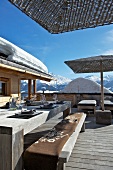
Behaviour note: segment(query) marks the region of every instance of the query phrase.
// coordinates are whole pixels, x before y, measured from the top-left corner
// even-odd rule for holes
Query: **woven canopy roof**
[[[112,71],[113,71],[113,55],[101,55],[99,56],[92,57],[77,59],[78,60],[65,61],[65,65],[66,64],[76,73],[85,73],[100,72],[101,74],[101,96],[102,106],[102,110],[104,110],[104,96],[103,81],[103,72]]]
[[[113,23],[113,1],[111,0],[8,0],[23,12],[50,32],[53,33],[59,33],[76,30],[81,29],[90,28],[109,24]]]
[[[101,55],[99,56],[91,57],[78,59],[69,61],[65,61],[65,65],[66,64],[76,73],[88,73],[99,72],[103,71],[104,72],[113,71],[113,55]]]

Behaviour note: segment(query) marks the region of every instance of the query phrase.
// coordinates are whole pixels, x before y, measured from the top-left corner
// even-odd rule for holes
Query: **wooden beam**
[[[6,68],[12,70],[18,71],[21,72],[25,72],[25,70],[21,69],[11,66],[5,64],[1,64],[0,62],[0,67],[6,69]]]
[[[28,71],[25,70],[21,71],[19,70],[21,69],[14,69],[14,70],[10,68],[12,67],[5,67],[6,65],[3,67],[2,68],[0,64],[0,71],[4,73],[4,72],[10,74],[17,75],[15,76],[20,76],[22,80],[23,79],[24,80],[29,78],[30,79],[38,79],[47,81],[51,81],[53,79],[48,76],[49,75],[46,76],[42,74],[35,73]]]
[[[10,79],[4,77],[0,77],[0,81],[6,82]]]

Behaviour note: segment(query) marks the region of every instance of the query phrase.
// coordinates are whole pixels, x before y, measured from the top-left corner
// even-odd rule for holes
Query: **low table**
[[[96,105],[96,100],[83,100],[79,102],[77,108],[78,106],[78,111],[85,110],[93,110],[95,115]]]
[[[104,100],[104,106],[105,110],[109,110],[113,111],[113,102],[112,102],[109,100]]]

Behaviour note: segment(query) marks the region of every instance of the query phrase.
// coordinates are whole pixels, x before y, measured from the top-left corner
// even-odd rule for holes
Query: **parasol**
[[[9,0],[9,1],[24,13],[39,24],[44,28],[50,32],[53,33],[60,33],[65,32],[82,29],[89,28],[93,28],[99,26],[107,25],[113,23],[113,1],[111,0]]]
[[[101,56],[97,56],[85,58],[77,59],[75,60],[65,61],[65,65],[66,64],[76,73],[93,73],[100,72],[101,76],[101,98],[102,106],[102,110],[104,110],[104,95],[103,80],[103,72],[113,71],[113,55],[99,55]]]

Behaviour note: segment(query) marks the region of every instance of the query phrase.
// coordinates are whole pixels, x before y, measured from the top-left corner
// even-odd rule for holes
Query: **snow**
[[[55,93],[59,91],[51,91],[47,90],[45,91],[44,92],[45,93]],[[42,92],[44,91],[40,90],[36,92],[40,93],[44,93]]]
[[[78,78],[74,80],[69,83],[61,92],[70,93],[99,93],[101,92],[101,88],[100,84],[97,83],[91,80],[90,80],[83,78]],[[106,88],[104,88],[104,93],[112,93],[111,91]]]
[[[100,82],[100,77],[93,75],[89,76],[84,77],[87,79],[93,80],[91,81],[98,82],[96,81]]]
[[[48,73],[48,69],[47,68],[41,61],[30,54],[26,52],[20,48],[8,41],[0,37],[0,52],[6,55],[8,55],[7,60],[16,61],[17,63],[24,64],[29,67],[35,68],[36,69],[45,73]]]
[[[54,79],[54,80],[49,81],[51,82],[45,82],[47,81],[40,80],[40,83],[46,83],[46,84],[55,86],[58,85],[66,85],[73,80],[70,79],[59,75],[52,75]]]

